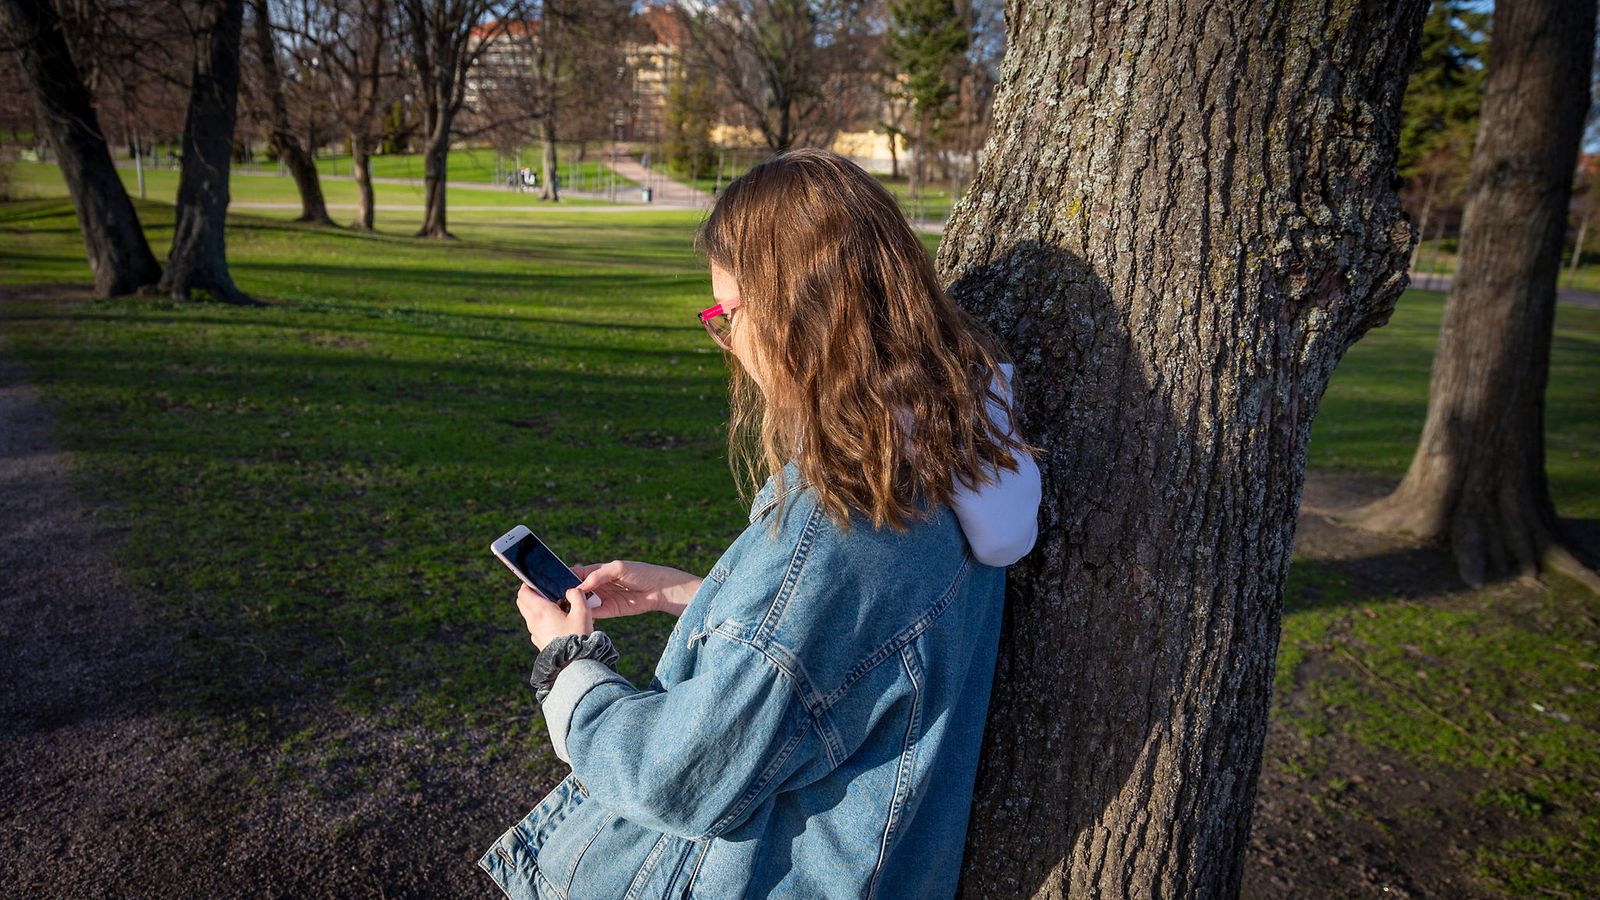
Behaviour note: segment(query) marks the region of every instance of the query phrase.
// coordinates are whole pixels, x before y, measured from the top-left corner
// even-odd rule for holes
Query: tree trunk
[[[964,897],[1216,897],[1237,895],[1256,794],[1281,611],[1311,424],[1329,376],[1349,345],[1393,311],[1412,237],[1392,188],[1401,102],[1428,0],[1283,1],[1225,0],[1179,7],[1128,0],[1049,3],[1010,3],[1003,73],[984,161],[946,230],[938,260],[953,297],[999,336],[1018,362],[1023,432],[1043,447],[1044,496],[1037,548],[1010,571],[1003,640],[960,886]]]
[[[1586,198],[1586,200],[1578,231],[1576,237],[1571,262],[1569,268],[1569,274],[1574,276],[1581,263],[1586,237],[1586,233],[1592,216],[1596,198],[1592,197]]]
[[[1431,211],[1438,185],[1438,176],[1434,175],[1430,178],[1417,228],[1417,234],[1425,240],[1427,233]],[[1413,247],[1408,263],[1408,271],[1417,271],[1418,264],[1424,240],[1418,240]]]
[[[910,167],[908,191],[908,197],[919,197],[925,175],[926,133],[925,125],[919,115],[916,127],[917,136]]]
[[[889,135],[889,140],[888,144],[891,157],[891,179],[898,180],[899,176],[899,167],[897,147],[896,146],[898,139],[897,133],[891,132]]]
[[[297,221],[331,225],[314,160],[294,134],[282,86],[274,39],[272,33],[267,0],[251,0],[255,14],[255,35],[263,72],[271,119],[271,140],[295,181],[302,203],[302,213]]]
[[[353,227],[361,230],[370,231],[374,230],[374,196],[371,172],[371,137],[367,134],[352,132],[350,136],[352,151],[353,174],[358,190],[358,212]]]
[[[1586,110],[1594,40],[1595,0],[1502,0],[1497,4],[1478,139],[1473,156],[1458,261],[1446,306],[1431,376],[1428,417],[1408,472],[1393,494],[1350,515],[1351,521],[1373,530],[1398,531],[1449,543],[1463,580],[1474,586],[1506,573],[1536,574],[1543,565],[1568,570],[1600,591],[1600,579],[1570,556],[1551,500],[1544,467],[1544,400],[1559,272],[1575,165]]]
[[[424,165],[425,214],[423,225],[415,235],[419,237],[453,238],[447,227],[446,195],[450,126],[447,120],[430,137],[424,152]]]
[[[558,163],[557,154],[557,130],[553,100],[546,113],[540,120],[540,126],[542,146],[542,176],[543,182],[540,199],[556,202],[560,199],[556,176]]]
[[[1429,276],[1428,285],[1431,290],[1436,280],[1434,276],[1439,274],[1439,255],[1442,248],[1442,242],[1446,232],[1446,222],[1441,218],[1429,247],[1427,270]],[[1421,236],[1423,241],[1428,241],[1424,232]]]
[[[19,66],[31,91],[40,122],[54,150],[74,206],[98,295],[108,297],[129,293],[158,282],[162,272],[149,247],[134,208],[117,173],[90,94],[68,49],[57,12],[49,0],[3,0],[0,4],[0,30],[6,43],[15,49]]]
[[[189,102],[183,137],[183,153],[173,241],[160,290],[182,300],[189,298],[194,290],[203,290],[224,302],[251,302],[233,283],[226,259],[224,232],[240,66],[240,43],[244,0],[208,0],[199,10]]]

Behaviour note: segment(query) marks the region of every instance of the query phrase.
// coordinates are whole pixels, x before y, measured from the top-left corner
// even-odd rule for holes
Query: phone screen
[[[549,599],[558,603],[563,601],[568,590],[578,586],[581,582],[567,566],[531,532],[504,552],[506,559]]]

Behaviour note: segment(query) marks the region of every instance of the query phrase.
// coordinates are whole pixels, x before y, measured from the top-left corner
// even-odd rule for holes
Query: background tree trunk
[[[447,166],[451,125],[445,120],[430,136],[424,151],[424,179],[425,201],[424,222],[415,236],[423,237],[454,238],[448,229],[446,200],[447,180]]]
[[[144,236],[136,212],[117,173],[90,94],[69,51],[58,14],[49,0],[3,0],[0,4],[0,33],[11,47],[28,84],[41,122],[54,150],[78,217],[97,294],[106,297],[127,294],[158,282],[162,274]]]
[[[372,138],[368,134],[352,132],[350,138],[352,149],[353,176],[358,189],[358,214],[353,226],[360,230],[372,231],[374,227],[374,196],[371,172],[371,162]]]
[[[178,298],[187,298],[199,288],[226,302],[250,302],[233,283],[226,259],[224,232],[240,66],[240,44],[244,0],[207,0],[199,10],[189,103],[183,137],[183,157],[172,246],[160,290]]]
[[[1427,0],[1146,3],[1139,0],[1090,0],[1070,4],[1013,0],[1007,11],[1007,50],[984,162],[946,229],[938,261],[955,299],[998,334],[1018,361],[1024,433],[1043,448],[1044,497],[1038,547],[1010,572],[1004,633],[965,858],[961,893],[969,897],[1218,897],[1238,894],[1266,728],[1283,596],[1312,420],[1330,374],[1349,346],[1393,311],[1412,237],[1392,188],[1401,102]]]
[[[410,55],[423,112],[425,210],[423,224],[415,236],[449,238],[446,211],[447,189],[447,163],[454,120],[464,101],[467,73],[494,41],[504,36],[505,22],[498,17],[493,24],[479,24],[491,12],[489,0],[403,0],[401,7],[410,41]]]
[[[268,100],[271,128],[271,140],[294,180],[302,201],[302,212],[297,221],[331,225],[313,156],[314,146],[309,151],[295,136],[283,90],[267,0],[251,0],[255,16],[255,34]]]
[[[557,154],[557,132],[554,102],[540,121],[542,152],[542,177],[543,181],[540,199],[555,202],[560,201],[559,188],[556,181],[558,163]]]
[[[1566,551],[1544,471],[1544,403],[1558,279],[1577,153],[1590,97],[1588,89],[1594,48],[1595,0],[1501,0],[1495,7],[1489,67],[1462,228],[1462,244],[1433,363],[1428,418],[1409,470],[1394,494],[1350,515],[1350,521],[1370,529],[1404,532],[1449,543],[1463,579],[1474,586],[1505,572],[1537,573],[1543,564],[1566,570],[1600,590],[1600,580]]]

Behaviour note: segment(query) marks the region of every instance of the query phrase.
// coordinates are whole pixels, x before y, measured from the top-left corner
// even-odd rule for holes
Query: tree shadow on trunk
[[[1146,309],[1127,309],[1086,261],[1058,247],[1025,240],[988,264],[967,270],[949,290],[963,307],[985,309],[987,326],[1016,348],[1022,434],[1046,445],[1039,461],[1044,493],[1037,547],[1009,571],[1002,639],[963,869],[963,896],[997,886],[1024,897],[1046,890],[1061,873],[1106,871],[1103,877],[1136,885],[1156,876],[1127,868],[1143,843],[1192,843],[1171,833],[1185,806],[1217,804],[1204,795],[1226,793],[1240,820],[1213,830],[1205,860],[1192,860],[1197,884],[1227,882],[1202,870],[1240,864],[1254,804],[1282,596],[1282,563],[1265,547],[1235,538],[1270,531],[1269,525],[1229,523],[1233,509],[1264,509],[1243,484],[1195,483],[1185,497],[1160,497],[1181,467],[1192,466],[1189,478],[1203,479],[1208,464],[1219,479],[1242,472],[1235,447],[1205,446],[1188,411],[1180,416],[1169,404],[1192,388],[1152,383],[1149,340],[1135,342],[1133,330]],[[1128,832],[1109,833],[1106,826],[1137,821]],[[1089,892],[1094,884],[1072,882],[1069,892]],[[1248,581],[1277,589],[1251,595]]]

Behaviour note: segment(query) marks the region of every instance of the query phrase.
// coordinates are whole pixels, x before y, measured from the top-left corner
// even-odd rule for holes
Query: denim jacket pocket
[[[541,900],[549,894],[548,888],[555,888],[564,899],[567,881],[557,882],[559,876],[570,877],[571,865],[561,865],[559,854],[550,850],[554,839],[585,804],[586,795],[574,774],[569,773],[530,813],[504,833],[480,860],[479,864],[512,900]]]
[[[539,848],[537,862],[540,873],[566,897],[571,897],[574,877],[584,857],[597,838],[617,816],[597,803],[582,800],[569,816],[563,819],[559,827],[552,830],[543,846]]]

